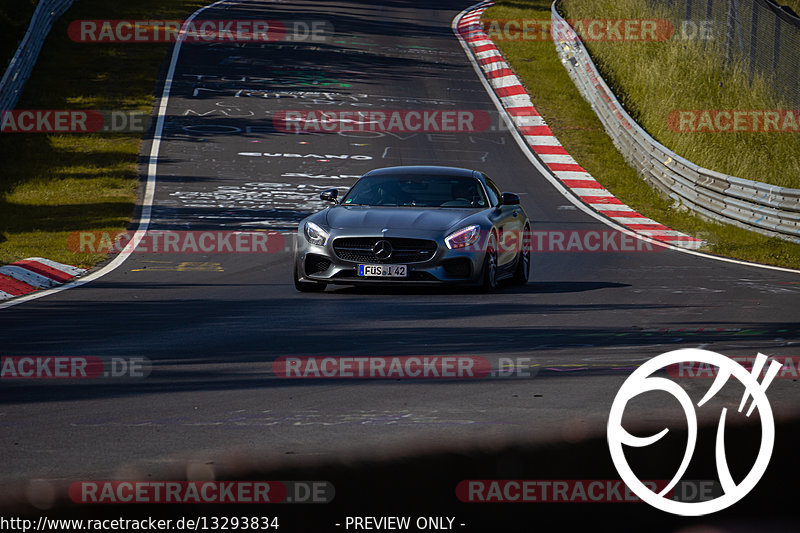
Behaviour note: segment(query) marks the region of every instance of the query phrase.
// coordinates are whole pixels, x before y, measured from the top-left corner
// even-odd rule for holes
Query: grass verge
[[[791,268],[800,268],[800,245],[750,232],[736,227],[707,221],[682,210],[675,209],[640,178],[619,153],[589,105],[581,97],[558,58],[554,44],[548,40],[496,40],[495,42],[530,94],[534,105],[570,154],[602,184],[624,202],[643,214],[675,229],[705,239],[709,244],[703,251],[733,258]],[[550,19],[550,2],[546,0],[499,0],[497,5],[484,12],[483,19]]]
[[[629,114],[654,138],[681,156],[703,167],[734,176],[791,188],[800,188],[800,126],[791,115],[777,121],[776,126],[785,127],[789,132],[706,131],[675,131],[681,124],[674,119],[681,110],[771,110],[796,108],[787,96],[779,93],[769,77],[755,73],[751,77],[748,64],[740,59],[724,68],[725,53],[721,37],[711,41],[674,39],[656,42],[611,42],[589,41],[585,44],[603,76],[621,100]],[[654,19],[679,20],[682,16],[665,4],[658,4],[645,0],[564,0],[559,4],[569,19]],[[686,128],[692,122],[696,128],[700,121],[687,121]],[[750,126],[743,121],[741,127]]]
[[[5,133],[0,135],[0,265],[32,255],[87,268],[106,258],[105,254],[77,254],[67,248],[67,236],[74,231],[115,231],[127,228],[133,214],[137,197],[137,160],[143,133],[85,134]],[[67,35],[68,22],[81,19],[181,19],[208,2],[204,0],[80,0],[62,17],[50,33],[17,109],[91,109],[152,111],[157,73],[171,45],[144,43],[75,43]]]

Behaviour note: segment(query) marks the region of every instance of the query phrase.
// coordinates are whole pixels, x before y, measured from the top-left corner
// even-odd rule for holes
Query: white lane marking
[[[35,299],[50,295],[89,283],[113,271],[123,264],[144,236],[149,226],[152,210],[156,180],[157,161],[164,127],[165,117],[174,75],[182,43],[185,39],[185,28],[202,12],[223,3],[228,0],[217,0],[216,2],[200,8],[187,18],[173,48],[171,59],[159,105],[156,125],[153,137],[149,158],[147,182],[138,227],[127,247],[121,252],[106,266],[86,276],[48,290],[28,294],[0,304],[0,310],[7,308]]]
[[[480,67],[469,48],[466,42],[459,32],[457,24],[460,18],[466,13],[486,3],[481,1],[465,9],[454,18],[451,27],[486,91],[503,119],[506,123],[512,136],[517,142],[523,153],[537,170],[550,182],[553,187],[581,210],[606,225],[624,233],[658,246],[695,256],[712,260],[753,267],[784,272],[800,274],[800,270],[748,262],[734,259],[710,255],[705,253],[672,245],[647,237],[613,222],[585,204],[561,184],[536,157],[526,142],[514,126],[511,118],[487,81]],[[544,145],[551,145],[541,142],[529,144]],[[600,194],[591,194],[591,196],[604,196]],[[556,140],[554,145],[561,146]],[[598,192],[604,191],[591,189]],[[533,136],[525,136],[529,139]]]

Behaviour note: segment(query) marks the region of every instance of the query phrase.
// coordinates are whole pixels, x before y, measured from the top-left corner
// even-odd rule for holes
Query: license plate
[[[364,264],[358,266],[358,276],[365,277],[407,277],[408,268],[407,265],[362,265]]]

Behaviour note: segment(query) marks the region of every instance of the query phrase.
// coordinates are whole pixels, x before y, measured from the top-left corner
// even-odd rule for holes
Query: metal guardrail
[[[659,143],[643,130],[626,112],[599,73],[587,50],[576,33],[556,10],[557,0],[551,5],[551,34],[560,58],[582,96],[592,107],[620,152],[645,180],[666,196],[707,218],[761,233],[800,243],[800,189],[790,189],[730,176],[701,167],[681,157]]]
[[[0,82],[0,110],[10,110],[15,107],[29,78],[45,40],[56,20],[73,4],[74,0],[40,0],[34,12],[27,30],[15,54],[11,60]]]

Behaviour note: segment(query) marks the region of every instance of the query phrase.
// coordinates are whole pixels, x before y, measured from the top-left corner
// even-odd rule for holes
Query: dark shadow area
[[[281,9],[269,3],[254,2],[250,5],[240,3],[233,9],[210,9],[203,13],[203,19],[218,16],[226,19],[239,17],[268,18],[276,20],[298,20],[323,19],[332,24],[337,34],[346,34],[413,37],[444,36],[452,35],[449,22],[456,14],[471,4],[456,0],[448,0],[437,2],[390,0],[383,0],[378,4],[370,2],[351,2],[343,3],[336,0],[316,0],[312,3],[293,5],[291,11]],[[439,18],[445,18],[448,22],[444,27],[437,23]],[[424,18],[419,17],[421,11]],[[429,14],[425,11],[436,12]]]
[[[5,316],[0,339],[8,355],[73,355],[105,357],[148,357],[154,367],[149,378],[110,384],[101,380],[63,382],[19,380],[6,380],[0,392],[0,404],[112,398],[148,393],[317,386],[322,381],[275,378],[269,364],[280,356],[315,357],[428,356],[480,356],[492,359],[509,354],[529,354],[536,361],[553,365],[547,357],[564,349],[597,350],[626,347],[626,354],[648,356],[679,348],[737,341],[759,344],[800,337],[800,326],[795,322],[726,324],[725,329],[707,327],[707,323],[687,321],[673,329],[661,321],[659,328],[589,325],[589,319],[610,312],[656,313],[660,311],[693,308],[685,305],[620,303],[540,303],[530,300],[493,305],[491,297],[454,293],[448,301],[411,294],[394,294],[391,305],[376,295],[343,290],[338,294],[292,298],[258,297],[264,286],[253,283],[254,298],[243,300],[170,298],[171,282],[150,283],[143,279],[144,286],[165,291],[162,300],[88,301],[81,304],[81,323],[50,319],[74,309],[73,303],[43,300],[39,306],[20,307]],[[541,326],[534,320],[522,323],[504,317],[561,315],[573,325],[586,316],[587,325]],[[91,283],[94,289],[108,289],[123,297],[129,288],[141,289],[140,283],[118,283],[100,280]],[[603,285],[575,283],[558,289],[551,283],[551,290],[593,290]],[[242,375],[238,369],[225,367],[238,364],[260,365],[252,375]],[[587,374],[557,369],[540,377],[567,377]],[[190,285],[194,291],[219,291],[219,285]],[[431,331],[431,322],[459,319],[458,325],[441,322]],[[562,363],[570,362],[570,357],[561,355]]]
[[[336,294],[359,295],[428,295],[451,294],[481,294],[481,288],[455,284],[449,286],[436,284],[411,286],[393,286],[389,282],[357,286],[335,285],[330,285],[330,291]],[[500,283],[497,291],[502,294],[531,294],[572,293],[611,288],[622,288],[631,286],[627,284],[608,282],[530,282],[523,286],[515,285],[507,280]]]
[[[309,505],[282,504],[258,506],[258,515],[280,516],[281,531],[342,531],[346,516],[447,516],[455,519],[455,530],[512,532],[549,531],[593,531],[601,524],[614,524],[614,531],[665,533],[681,531],[711,531],[781,533],[796,531],[795,491],[790,488],[800,474],[794,446],[800,437],[800,422],[796,419],[778,421],[771,463],[754,489],[739,502],[719,512],[697,518],[664,513],[628,494],[611,460],[605,435],[589,435],[572,440],[532,436],[529,440],[478,445],[442,443],[433,449],[410,445],[322,459],[291,456],[265,464],[253,456],[234,454],[236,467],[215,466],[215,480],[246,480],[327,481],[336,489],[332,502]],[[58,485],[56,504],[45,512],[49,518],[174,518],[178,516],[239,516],[244,513],[241,505],[218,505],[75,504],[66,495],[67,484]],[[590,502],[588,492],[566,492],[557,497],[540,485],[526,494],[527,501],[492,503],[474,501],[492,495],[496,502],[504,493],[490,490],[492,481],[525,480],[542,483],[578,480],[585,488],[591,481],[603,481],[597,494],[615,502]],[[671,460],[682,456],[687,438],[686,430],[672,428],[672,438],[628,460],[641,480],[669,480],[674,474]],[[691,467],[681,479],[690,486],[696,480],[718,482],[714,456],[716,426],[701,427]],[[748,454],[760,439],[760,426],[755,422],[726,428],[726,448],[729,458]],[[1,511],[5,515],[35,518],[43,513],[29,504],[23,488],[9,495]],[[148,479],[184,480],[186,471],[175,468]],[[485,480],[473,493],[464,489],[472,480]],[[639,424],[639,434],[652,434],[654,427]],[[522,498],[522,492],[509,491],[510,497]],[[747,471],[751,462],[736,469]],[[540,501],[558,499],[557,503]]]
[[[18,0],[14,2],[5,2],[0,9],[0,25],[4,30],[0,35],[0,65],[3,65],[3,72],[16,52],[25,34],[37,4],[36,0]]]
[[[4,222],[0,230],[15,233],[21,233],[35,231],[67,231],[90,230],[96,228],[118,227],[126,225],[133,209],[132,203],[122,202],[98,202],[83,204],[66,204],[50,206],[36,206],[7,203],[0,203],[0,209],[4,214]],[[87,217],[87,211],[92,214]],[[65,241],[64,248],[68,247]]]
[[[134,210],[134,203],[122,201],[90,201],[78,204],[63,203],[55,205],[45,205],[53,200],[38,192],[34,194],[33,203],[9,201],[6,196],[18,186],[37,183],[37,180],[51,180],[76,179],[86,183],[87,190],[101,190],[103,181],[113,178],[125,180],[135,180],[136,176],[124,167],[125,158],[131,164],[136,163],[136,156],[113,150],[89,153],[78,150],[56,148],[46,134],[3,133],[0,138],[0,233],[52,232],[124,226],[130,218]],[[87,170],[75,171],[64,171],[63,167],[71,166]],[[60,165],[57,173],[50,165],[56,162]],[[118,196],[123,196],[129,192],[122,191]]]

